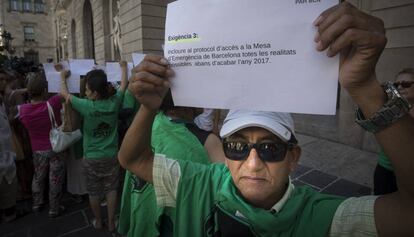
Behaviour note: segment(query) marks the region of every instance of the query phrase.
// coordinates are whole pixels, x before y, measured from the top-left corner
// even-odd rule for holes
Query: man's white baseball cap
[[[294,136],[294,123],[290,113],[272,112],[257,111],[239,110],[230,110],[227,116],[224,121],[223,125],[220,132],[220,136],[223,138],[226,138],[240,130],[245,128],[252,127],[258,127],[263,128],[271,132],[280,138],[282,141],[287,142],[290,140],[292,135]]]

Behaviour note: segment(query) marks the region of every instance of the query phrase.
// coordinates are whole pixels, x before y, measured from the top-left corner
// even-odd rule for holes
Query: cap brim
[[[244,118],[239,118],[232,120],[226,122],[223,126],[220,132],[220,136],[223,138],[229,137],[231,135],[245,128],[252,127],[259,127],[267,130],[271,132],[277,136],[285,142],[289,141],[291,136],[291,132],[284,126],[270,118],[255,116],[251,116]]]

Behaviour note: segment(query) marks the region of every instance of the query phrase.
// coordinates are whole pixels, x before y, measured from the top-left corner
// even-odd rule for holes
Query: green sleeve
[[[125,91],[117,90],[117,93],[115,95],[116,100],[116,104],[120,107],[117,108],[121,108],[122,106],[123,101],[124,99]]]
[[[128,90],[126,90],[123,101],[123,108],[129,108],[135,110],[137,107],[138,109],[138,103],[133,94]]]
[[[73,108],[77,111],[83,116],[85,116],[89,110],[90,112],[92,108],[92,101],[91,101],[87,99],[82,99],[78,97],[71,95],[71,103]]]
[[[378,161],[379,165],[383,167],[388,170],[393,171],[393,168],[391,162],[383,150],[381,150],[379,155],[379,159]]]

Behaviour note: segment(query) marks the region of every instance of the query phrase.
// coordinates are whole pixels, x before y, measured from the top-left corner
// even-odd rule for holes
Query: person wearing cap
[[[169,79],[175,74],[162,56],[149,55],[135,68],[130,88],[142,105],[128,131],[119,152],[119,158],[121,165],[142,179],[153,183],[158,205],[176,207],[174,236],[414,236],[412,221],[414,217],[414,164],[412,160],[414,153],[414,119],[401,112],[399,117],[392,117],[392,123],[386,123],[380,126],[365,126],[376,118],[391,101],[376,78],[375,70],[377,62],[386,44],[385,30],[382,21],[358,10],[347,2],[342,3],[323,12],[314,22],[318,32],[315,38],[318,52],[327,50],[327,55],[331,57],[341,53],[339,81],[359,107],[359,123],[374,132],[377,140],[393,162],[400,190],[393,194],[379,197],[371,196],[345,199],[318,193],[304,187],[294,188],[289,179],[289,175],[294,169],[300,156],[301,151],[294,137],[294,129],[291,117],[287,114],[266,112],[232,111],[226,119],[221,130],[226,158],[225,164],[213,164],[208,166],[181,161],[174,161],[162,154],[154,154],[151,148],[151,129],[154,118],[163,98],[169,87]]]

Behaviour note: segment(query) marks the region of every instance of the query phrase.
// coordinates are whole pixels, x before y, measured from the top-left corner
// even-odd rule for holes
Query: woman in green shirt
[[[85,92],[87,99],[82,99],[69,94],[66,83],[66,79],[70,74],[67,70],[61,73],[62,84],[61,89],[61,94],[83,117],[83,141],[84,171],[85,172],[90,205],[95,218],[93,224],[96,229],[102,228],[102,219],[100,211],[100,200],[101,196],[105,195],[107,201],[108,217],[108,231],[115,231],[115,221],[114,219],[117,201],[117,191],[119,180],[119,165],[117,160],[118,144],[118,113],[121,107],[125,90],[127,86],[127,62],[121,62],[120,65],[122,69],[122,79],[120,87],[115,95],[110,95],[107,77],[103,70],[93,70],[87,73],[86,78],[86,90]]]

